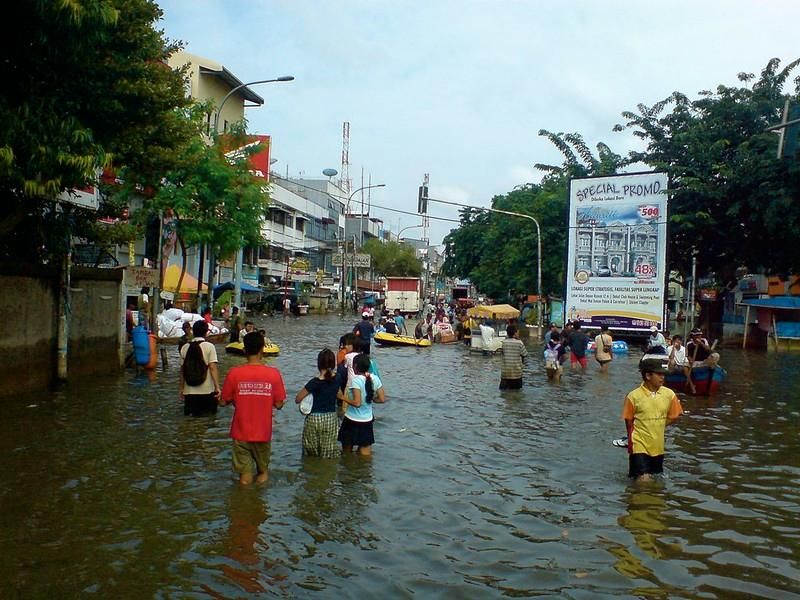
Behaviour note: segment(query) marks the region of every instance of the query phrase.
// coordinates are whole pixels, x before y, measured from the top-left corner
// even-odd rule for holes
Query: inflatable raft
[[[240,341],[238,342],[234,342],[227,344],[225,348],[226,352],[244,356],[244,343]],[[273,343],[265,344],[263,354],[266,356],[277,356],[280,351],[279,346]]]
[[[412,336],[407,336],[396,334],[392,334],[384,332],[381,332],[374,335],[374,341],[378,344],[384,346],[406,346],[427,347],[431,347],[431,342],[428,338],[417,339]]]
[[[627,353],[629,348],[627,343],[623,340],[613,340],[612,343],[612,347],[613,353]],[[594,353],[596,345],[594,341],[591,341],[587,348],[587,352]]]

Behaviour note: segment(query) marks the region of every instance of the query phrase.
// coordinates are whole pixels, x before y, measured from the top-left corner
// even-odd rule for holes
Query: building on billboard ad
[[[668,180],[666,173],[645,173],[574,179],[570,181],[568,254],[565,306],[567,320],[580,319],[585,325],[598,327],[604,323],[617,330],[644,331],[654,325],[663,328],[666,275],[667,194]]]

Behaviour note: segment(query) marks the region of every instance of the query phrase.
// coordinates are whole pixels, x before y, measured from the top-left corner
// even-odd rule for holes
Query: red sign
[[[271,154],[271,137],[268,135],[254,135],[254,141],[260,142],[260,146],[259,151],[250,156],[250,161],[251,167],[257,177],[262,178],[269,182]]]

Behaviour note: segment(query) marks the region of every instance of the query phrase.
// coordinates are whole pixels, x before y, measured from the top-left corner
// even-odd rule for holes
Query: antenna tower
[[[350,210],[349,199],[351,191],[351,181],[349,173],[349,164],[350,166],[349,154],[350,122],[344,121],[342,131],[342,150],[340,176],[339,184],[347,200],[346,213],[350,214]]]
[[[423,240],[429,243],[428,231],[430,223],[429,218],[426,212],[422,214]],[[428,189],[429,181],[429,174],[425,172],[422,184],[426,194]]]

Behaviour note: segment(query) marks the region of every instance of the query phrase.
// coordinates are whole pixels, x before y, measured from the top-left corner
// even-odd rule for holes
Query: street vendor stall
[[[515,319],[519,317],[520,311],[511,305],[505,304],[498,304],[496,305],[478,305],[469,309],[467,313],[470,317],[482,319],[499,319],[504,320]]]
[[[519,318],[520,311],[509,304],[498,304],[496,305],[478,305],[468,310],[467,314],[473,321],[470,339],[470,351],[479,352],[489,354],[500,351],[502,344],[502,339],[506,336],[505,325],[508,320]]]

